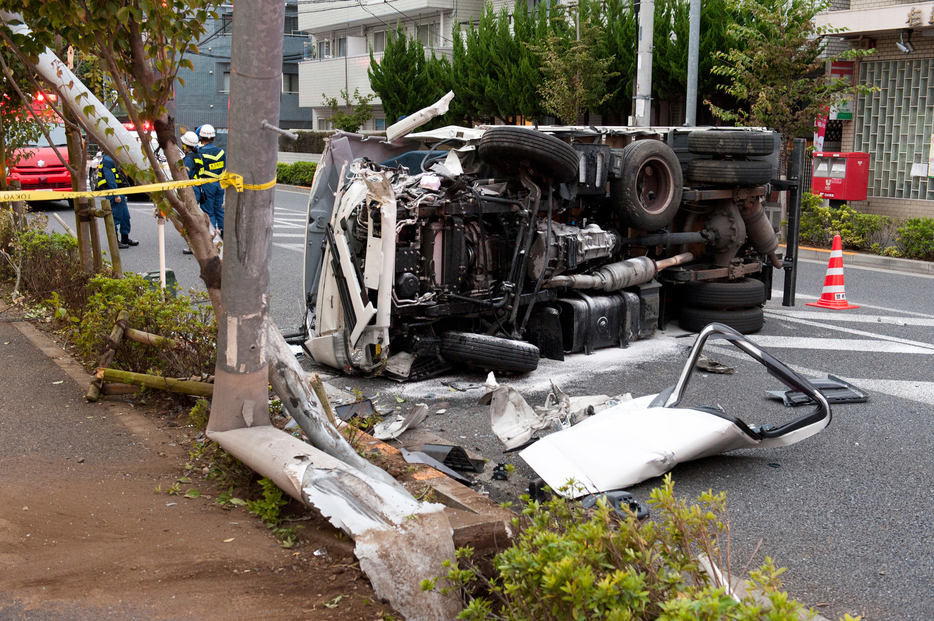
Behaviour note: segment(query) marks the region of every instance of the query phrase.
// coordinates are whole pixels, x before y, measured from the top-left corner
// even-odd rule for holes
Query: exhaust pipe
[[[661,270],[691,261],[694,256],[690,253],[684,253],[657,262],[647,257],[638,257],[606,265],[590,275],[581,274],[556,276],[545,282],[543,286],[547,288],[553,288],[564,287],[574,289],[593,289],[607,291],[616,291],[627,287],[645,283],[651,281]]]

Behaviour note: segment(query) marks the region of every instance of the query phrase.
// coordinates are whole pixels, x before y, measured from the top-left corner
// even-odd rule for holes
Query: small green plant
[[[175,482],[165,490],[168,495],[179,495],[181,491],[180,482]]]
[[[216,324],[211,306],[203,303],[206,299],[206,294],[169,296],[138,274],[127,273],[119,280],[101,276],[92,278],[89,284],[89,295],[80,325],[79,333],[74,343],[79,356],[89,365],[94,365],[105,348],[119,309],[128,311],[133,328],[175,340],[177,347],[172,348],[169,342],[157,347],[125,340],[118,349],[112,366],[123,370],[175,377],[199,377],[213,373],[216,357]]]
[[[302,526],[295,526],[297,527],[281,528],[274,528],[273,533],[282,548],[291,549],[297,545],[299,536],[297,530]]]
[[[227,491],[220,494],[217,499],[217,504],[225,505],[246,506],[247,502],[232,495],[233,489],[231,486]]]
[[[873,252],[889,245],[894,221],[891,217],[874,214],[860,213],[844,204],[838,208],[821,206],[822,199],[818,196],[806,192],[802,198],[802,209],[799,236],[800,243],[823,247],[829,246],[835,235],[840,235],[844,249]]]
[[[210,402],[206,399],[198,399],[195,404],[191,409],[188,415],[188,421],[189,425],[198,429],[205,429],[207,425],[210,414]]]
[[[556,621],[570,619],[587,619],[692,621],[698,619],[729,619],[735,621],[798,621],[800,605],[781,591],[780,573],[769,558],[750,575],[751,586],[771,602],[768,612],[751,597],[736,600],[726,591],[731,578],[729,560],[721,556],[721,543],[729,543],[725,494],[703,493],[694,504],[675,498],[670,474],[661,486],[650,494],[655,520],[640,522],[633,516],[621,521],[603,500],[593,510],[556,496],[543,504],[524,497],[523,527],[510,546],[491,561],[496,573],[488,578],[472,560],[472,548],[459,548],[454,561],[446,561],[447,574],[440,579],[423,581],[422,589],[467,596],[467,605],[457,618],[469,620]],[[723,580],[703,570],[702,558],[713,560],[723,571]]]
[[[288,499],[284,498],[282,490],[278,488],[274,482],[264,476],[259,482],[263,490],[263,499],[254,501],[247,500],[248,510],[258,516],[265,524],[271,528],[277,526],[281,521],[281,508],[288,503]]]
[[[905,221],[903,225],[898,227],[896,240],[900,250],[900,256],[912,259],[934,261],[934,218],[913,218]]]

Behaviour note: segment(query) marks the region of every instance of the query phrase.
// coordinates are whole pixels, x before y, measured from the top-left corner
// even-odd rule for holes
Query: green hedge
[[[298,140],[293,140],[285,136],[280,136],[278,151],[283,152],[306,153],[323,153],[326,140],[335,132],[305,131],[301,131],[291,130],[298,135]]]
[[[310,162],[297,162],[293,164],[277,163],[277,182],[283,184],[310,187],[312,183],[317,164]]]

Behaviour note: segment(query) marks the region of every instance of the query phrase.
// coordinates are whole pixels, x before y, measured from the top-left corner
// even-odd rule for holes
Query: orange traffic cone
[[[816,303],[807,303],[808,306],[812,306],[831,309],[854,309],[860,306],[848,303],[845,292],[843,266],[842,257],[842,241],[840,235],[835,235],[833,243],[821,297]]]

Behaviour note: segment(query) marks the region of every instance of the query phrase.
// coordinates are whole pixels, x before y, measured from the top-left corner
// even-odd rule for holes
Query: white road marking
[[[848,313],[838,313],[831,316],[824,312],[816,311],[792,310],[784,308],[780,309],[769,308],[766,312],[777,315],[788,316],[803,319],[826,320],[848,323],[867,323],[934,327],[934,317],[910,317],[886,315],[885,316],[864,314],[860,315]]]
[[[274,247],[297,252],[302,253],[304,252],[304,244],[286,244],[272,242]],[[279,237],[278,235],[274,237]]]
[[[859,303],[860,308],[865,309],[871,309],[891,313],[912,315],[921,317],[934,318],[932,314],[917,312]],[[829,310],[824,313],[817,311],[792,311],[790,307],[780,307],[768,308],[777,312],[780,308],[783,311],[787,310],[790,312],[813,312],[824,316],[824,318],[832,318],[826,313],[832,313],[839,317],[845,314],[838,311]],[[780,290],[772,289],[772,299],[780,304],[784,293]],[[818,300],[819,296],[796,293],[796,302],[798,298],[804,300]],[[854,304],[858,302],[852,301]],[[852,313],[845,313],[849,315]]]
[[[834,375],[847,382],[871,393],[875,392],[913,401],[934,405],[934,382],[910,380],[893,380],[844,377],[831,371]],[[715,352],[720,355],[747,360],[751,360],[748,356],[733,348],[708,344],[703,349]],[[807,378],[823,378],[827,376],[827,371],[819,371],[797,365],[788,364],[794,371]],[[753,337],[757,343],[761,338]]]
[[[934,344],[930,343],[909,340],[896,337],[832,325],[798,318],[787,314],[774,313],[766,309],[765,314],[782,320],[825,329],[838,331],[858,336],[862,336],[877,340],[881,340],[929,349],[934,349]]]
[[[840,339],[809,337],[789,337],[756,335],[754,339],[755,343],[765,349],[773,348],[778,349],[799,349],[837,351],[886,353],[914,354],[923,354],[934,355],[934,347],[922,347],[889,341],[854,339]]]

